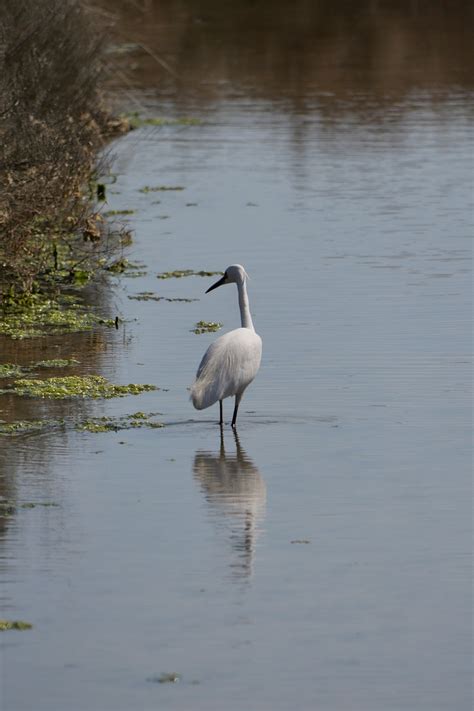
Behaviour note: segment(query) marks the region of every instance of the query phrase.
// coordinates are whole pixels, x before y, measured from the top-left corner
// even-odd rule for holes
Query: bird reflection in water
[[[218,452],[196,451],[193,468],[194,476],[199,483],[209,505],[210,515],[218,530],[220,538],[230,544],[231,556],[230,562],[231,576],[234,580],[248,580],[252,575],[256,544],[265,513],[266,487],[264,480],[254,462],[250,459],[241,445],[237,433],[233,432],[236,448],[235,454],[226,454],[223,431],[221,428],[220,448]]]

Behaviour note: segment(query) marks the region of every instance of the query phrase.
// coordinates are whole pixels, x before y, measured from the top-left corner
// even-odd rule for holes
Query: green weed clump
[[[157,276],[158,279],[183,278],[183,277],[194,276],[207,277],[217,275],[221,275],[224,273],[220,271],[210,271],[200,270],[198,271],[190,269],[186,269],[184,270],[177,270],[159,273]]]
[[[27,366],[22,366],[15,364],[8,363],[0,364],[0,379],[12,378],[14,377],[18,378],[22,375],[27,374],[37,369],[51,369],[63,368],[77,365],[81,362],[73,358],[69,359],[58,359],[38,361]]]
[[[152,420],[158,413],[151,413],[147,414],[142,412],[137,412],[130,415],[115,417],[109,417],[105,416],[91,419],[78,424],[75,428],[81,431],[86,431],[95,433],[108,432],[117,432],[123,430],[145,428],[159,429],[164,427],[163,423]]]
[[[139,292],[138,294],[128,295],[129,300],[146,301],[158,301],[175,302],[190,303],[199,299],[185,298],[170,298],[156,295],[154,292]]]
[[[14,620],[12,621],[4,619],[0,619],[0,631],[14,630],[18,630],[22,631],[32,629],[33,625],[28,622],[20,620]]]
[[[223,324],[218,322],[207,322],[202,320],[197,322],[195,328],[190,330],[196,334],[200,334],[219,331]]]
[[[15,339],[20,339],[38,337],[50,334],[59,334],[91,330],[98,325],[115,326],[115,321],[110,319],[104,319],[86,308],[81,304],[64,297],[53,297],[46,294],[34,293],[36,294],[25,294],[18,298],[5,298],[0,311],[0,333]]]
[[[139,112],[131,112],[133,113],[123,114],[122,118],[127,121],[131,129],[136,129],[145,126],[155,126],[159,127],[170,126],[197,126],[202,125],[202,121],[200,119],[192,117],[178,117],[173,119],[160,117],[142,117]]]
[[[17,379],[10,388],[2,389],[0,393],[13,393],[19,396],[52,399],[81,398],[106,399],[131,395],[136,395],[149,391],[158,390],[156,386],[148,384],[136,384],[120,385],[112,384],[103,376],[92,375],[88,376],[74,376],[56,377],[45,379]]]
[[[0,421],[0,436],[11,436],[35,433],[63,425],[64,425],[64,420],[51,420],[43,419],[41,420],[19,420],[11,422]]]
[[[0,516],[7,517],[11,516],[16,513],[20,509],[33,509],[39,507],[56,507],[59,505],[54,502],[47,501],[45,502],[27,502],[19,503],[11,501],[4,499],[0,499]]]
[[[170,186],[163,185],[159,186],[154,187],[150,186],[145,186],[138,191],[144,193],[154,192],[175,191],[181,191],[185,189],[183,186]]]
[[[13,364],[9,363],[0,364],[0,379],[15,377],[22,375],[26,371],[23,367]]]

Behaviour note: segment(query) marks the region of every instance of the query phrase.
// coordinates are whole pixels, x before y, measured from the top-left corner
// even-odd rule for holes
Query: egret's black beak
[[[208,293],[218,287],[226,283],[226,275],[224,275],[224,276],[210,287],[207,289],[205,293]]]

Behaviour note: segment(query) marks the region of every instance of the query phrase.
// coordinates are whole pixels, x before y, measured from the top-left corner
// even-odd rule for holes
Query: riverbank
[[[0,166],[0,302],[18,292],[44,292],[62,285],[87,280],[92,272],[103,266],[120,241],[120,236],[113,237],[97,206],[96,200],[106,197],[98,182],[101,166],[97,159],[98,153],[108,139],[124,125],[111,117],[101,98],[100,84],[104,74],[104,54],[105,30],[97,15],[77,0],[51,0],[41,3],[30,0],[6,0],[0,7],[0,101],[2,152]]]

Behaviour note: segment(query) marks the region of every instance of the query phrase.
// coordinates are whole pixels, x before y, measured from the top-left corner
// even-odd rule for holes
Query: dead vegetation
[[[97,29],[97,24],[78,0],[3,0],[0,9],[0,292],[14,284],[21,290],[30,290],[38,278],[62,267],[73,273],[76,263],[83,270],[102,260],[110,248],[104,224],[92,205],[97,190],[94,182],[97,152],[111,128],[107,114],[102,108],[98,88],[101,75],[103,35]]]

